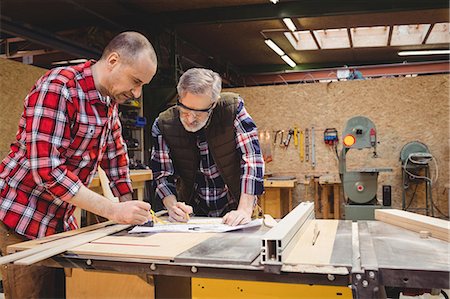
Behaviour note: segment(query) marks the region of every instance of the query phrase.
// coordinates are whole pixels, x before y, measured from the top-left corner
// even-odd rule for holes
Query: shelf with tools
[[[138,99],[131,99],[119,106],[119,113],[122,125],[122,135],[127,146],[128,154],[130,161],[130,169],[141,169],[145,167],[143,143],[144,145],[144,128],[147,123],[147,121],[143,114],[142,97]]]

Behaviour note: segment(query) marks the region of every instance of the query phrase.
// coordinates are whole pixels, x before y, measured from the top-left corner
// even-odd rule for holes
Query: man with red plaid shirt
[[[52,69],[39,79],[26,98],[15,142],[11,146],[11,151],[0,165],[0,243],[2,256],[6,254],[6,247],[12,244],[78,228],[73,212],[78,207],[123,224],[142,224],[150,219],[150,204],[139,201],[132,201],[132,189],[129,173],[126,145],[121,135],[121,128],[117,106],[128,99],[140,97],[143,84],[148,84],[156,73],[157,61],[155,51],[146,37],[136,32],[124,32],[115,37],[106,47],[99,62],[89,61],[81,65]],[[61,270],[35,266],[25,267],[10,265],[1,268],[6,298],[31,298],[64,297],[64,274]],[[115,203],[87,188],[96,172],[99,165],[104,169],[110,180],[110,186],[115,196],[119,197],[119,203]]]

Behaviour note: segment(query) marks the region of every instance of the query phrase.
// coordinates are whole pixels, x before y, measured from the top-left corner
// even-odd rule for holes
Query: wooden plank
[[[269,187],[290,188],[294,188],[297,181],[296,179],[290,180],[275,180],[265,179],[264,182],[264,187]]]
[[[380,221],[404,228],[410,230],[414,231],[418,233],[421,231],[426,231],[430,232],[432,237],[440,239],[445,241],[450,242],[450,222],[448,221],[418,214],[401,210],[391,209],[375,209],[375,219]]]
[[[294,265],[299,264],[318,265],[330,265],[330,261],[333,251],[333,247],[336,236],[337,229],[339,221],[335,220],[312,220],[307,228],[300,237],[285,261],[285,264],[289,264]],[[319,231],[317,238],[314,245],[312,243],[314,232],[314,227],[316,224]]]
[[[200,233],[196,234],[190,233],[160,233],[143,237],[129,236],[111,236],[98,239],[94,242],[88,243],[72,248],[69,252],[80,255],[90,255],[114,257],[141,258],[164,260],[173,260],[176,256],[198,244],[217,234],[213,233]]]
[[[150,170],[130,170],[130,178],[132,182],[133,183],[137,182],[148,181],[153,179],[152,171]],[[100,187],[100,180],[98,175],[94,176],[90,185],[89,184],[89,188]]]
[[[75,236],[46,243],[35,247],[31,249],[16,253],[0,258],[0,264],[4,264],[5,261],[10,262],[14,261],[15,264],[24,265],[30,265],[66,251],[72,248],[80,245],[106,236],[123,230],[131,226],[132,225],[112,225],[114,226],[106,227]],[[22,257],[19,259],[16,257],[18,256]],[[25,254],[25,257],[21,256]]]
[[[106,174],[103,169],[99,166],[98,169],[98,175],[100,180],[100,184],[102,189],[103,196],[107,198],[113,202],[119,202],[119,198],[115,197],[110,188],[109,184],[109,180]]]
[[[333,187],[333,193],[334,199],[333,197],[334,203],[334,219],[340,219],[340,185],[338,184],[334,184]]]
[[[74,230],[68,231],[61,233],[33,240],[27,241],[9,246],[8,247],[8,253],[10,253],[27,249],[35,247],[35,246],[60,239],[69,237],[101,228],[114,224],[113,220],[104,222],[85,227]]]
[[[320,211],[319,194],[319,183],[318,179],[314,179],[314,187],[315,191],[314,198],[314,203],[315,217],[317,218],[321,218],[322,216]]]
[[[321,197],[322,211],[323,219],[328,219],[329,217],[329,206],[328,189],[329,185],[322,185],[321,188]]]

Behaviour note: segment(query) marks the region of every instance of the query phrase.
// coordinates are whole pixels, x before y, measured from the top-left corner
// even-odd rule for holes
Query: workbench
[[[264,179],[264,184],[265,192],[260,197],[260,205],[263,210],[265,214],[269,214],[274,218],[280,219],[292,210],[293,206],[293,199],[292,192],[295,187],[297,180],[295,179]]]
[[[214,293],[225,298],[254,298],[286,297],[309,298],[320,295],[320,298],[351,298],[353,294],[357,298],[384,298],[384,286],[448,289],[450,268],[448,243],[434,238],[420,239],[419,234],[379,221],[319,220],[305,218],[304,226],[293,234],[289,248],[283,252],[283,257],[277,258],[282,241],[276,242],[276,253],[267,253],[267,246],[272,247],[264,238],[274,231],[264,226],[226,233],[167,233],[131,235],[124,231],[75,247],[64,253],[42,261],[40,265],[66,268],[68,299],[80,295],[85,281],[93,281],[97,276],[93,274],[106,275],[121,276],[123,280],[129,278],[135,292],[127,296],[154,298],[208,298]],[[18,244],[8,247],[9,252],[20,251],[37,245],[38,240]],[[83,297],[98,297],[99,283],[95,283],[95,289],[85,291]],[[297,219],[296,208],[284,220],[291,221]],[[284,230],[284,223],[280,222],[274,229]],[[110,284],[106,284],[108,289],[115,288]]]
[[[145,186],[145,182],[148,181],[152,180],[153,176],[152,175],[152,171],[150,170],[130,170],[130,177],[132,184],[133,190],[136,190],[137,194],[137,199],[140,200],[144,200],[145,195],[144,194]],[[103,193],[98,175],[95,175],[90,185],[89,184],[89,189],[90,189],[100,194],[102,194]]]

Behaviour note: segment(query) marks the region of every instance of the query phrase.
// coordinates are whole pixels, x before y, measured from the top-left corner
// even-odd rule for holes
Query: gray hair
[[[216,102],[220,96],[222,81],[220,75],[212,70],[200,68],[192,68],[188,70],[181,76],[177,86],[178,95],[182,98],[189,92],[190,93],[198,95],[202,95],[211,94],[211,98],[212,102]]]
[[[147,51],[150,58],[152,62],[156,65],[157,63],[157,57],[154,48],[146,37],[140,33],[131,31],[121,33],[112,39],[105,48],[102,54],[101,59],[106,59],[109,54],[113,52],[119,53],[125,60],[130,61],[142,52]]]

